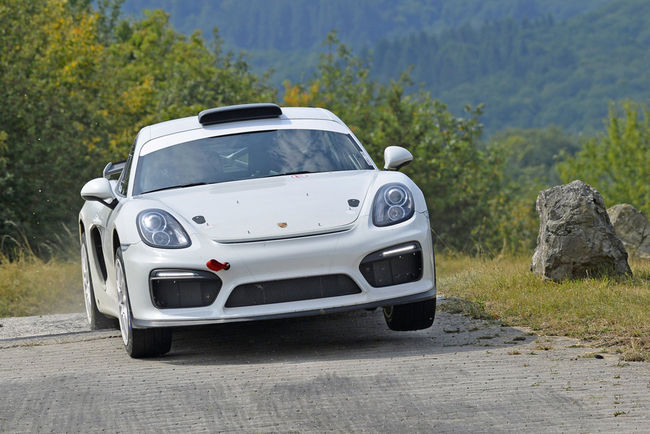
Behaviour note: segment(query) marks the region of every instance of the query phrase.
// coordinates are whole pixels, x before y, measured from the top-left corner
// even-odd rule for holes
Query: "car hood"
[[[365,170],[280,176],[230,182],[160,192],[158,199],[175,213],[180,215],[191,225],[195,232],[201,233],[217,242],[231,243],[296,237],[345,230],[357,220],[366,198],[367,194],[377,175],[377,170]]]

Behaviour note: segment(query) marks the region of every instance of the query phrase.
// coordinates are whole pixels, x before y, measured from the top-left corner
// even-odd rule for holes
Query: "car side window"
[[[118,181],[118,194],[123,195],[121,196],[126,196],[128,190],[129,180],[135,145],[137,141],[137,137],[133,144],[126,162],[121,175]]]
[[[132,154],[130,154],[128,158],[124,168],[121,176],[118,182],[118,193],[123,196],[127,196],[126,195],[128,188],[129,176],[131,167],[132,159]]]

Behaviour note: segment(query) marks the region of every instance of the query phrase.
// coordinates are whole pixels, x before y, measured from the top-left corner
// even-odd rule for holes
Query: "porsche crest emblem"
[[[278,226],[281,228],[285,228],[287,227],[287,223],[285,222],[278,222],[277,225]]]

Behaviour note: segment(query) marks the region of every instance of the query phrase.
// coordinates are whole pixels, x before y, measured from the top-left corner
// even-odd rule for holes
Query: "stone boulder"
[[[545,278],[557,281],[569,279],[609,275],[632,274],[627,261],[627,254],[622,243],[616,235],[607,214],[601,194],[592,187],[581,181],[577,180],[568,184],[554,187],[540,192],[537,199],[536,208],[540,218],[540,228],[535,252],[532,261],[531,270]]]
[[[616,234],[622,242],[629,255],[645,259],[650,259],[650,223],[646,215],[628,204],[617,204],[606,210]]]

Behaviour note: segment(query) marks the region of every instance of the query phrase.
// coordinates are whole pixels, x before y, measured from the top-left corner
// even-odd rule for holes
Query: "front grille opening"
[[[349,276],[341,274],[317,276],[253,283],[236,286],[226,302],[226,307],[239,307],[261,305],[305,300],[357,294],[361,292],[360,288]]]
[[[154,305],[158,308],[164,309],[202,307],[210,305],[214,302],[222,286],[222,282],[220,278],[212,273],[203,271],[185,270],[155,270],[151,273],[150,282],[151,297]]]
[[[360,264],[360,271],[369,284],[374,287],[382,287],[406,283],[420,280],[422,276],[422,269],[423,265],[421,248],[419,243],[415,242],[408,243],[389,247],[380,251],[374,252],[365,257]]]

